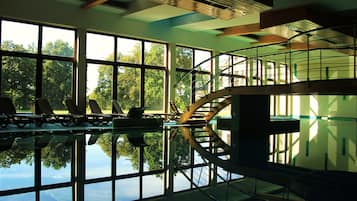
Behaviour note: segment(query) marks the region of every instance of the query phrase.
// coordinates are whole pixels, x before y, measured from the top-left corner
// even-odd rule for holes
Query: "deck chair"
[[[107,122],[103,117],[103,116],[95,114],[87,114],[85,115],[78,107],[74,102],[72,99],[69,98],[65,100],[65,103],[69,112],[74,118],[74,123],[77,124],[87,122],[92,124],[93,125],[98,125],[103,123],[107,123]]]
[[[101,109],[99,105],[96,100],[90,99],[88,103],[89,103],[89,106],[91,110],[92,115],[93,114],[95,114],[103,117],[103,119],[107,121],[111,121],[113,117],[115,117],[124,116],[121,114],[104,114]]]
[[[12,146],[14,141],[15,141],[15,137],[10,135],[11,136],[4,136],[0,137],[0,152],[3,151],[9,150]]]
[[[38,110],[39,114],[41,114],[46,122],[49,123],[60,123],[64,126],[68,126],[73,121],[73,117],[69,114],[55,114],[47,98],[42,97],[37,99],[36,100],[36,106]]]
[[[86,116],[82,113],[74,102],[71,98],[69,98],[65,100],[65,104],[69,113],[72,116],[73,120],[72,122],[75,124],[77,124],[81,123],[86,122]]]
[[[127,116],[125,114],[122,110],[122,109],[119,104],[116,100],[112,100],[113,114],[117,114],[122,116],[125,117]]]
[[[100,136],[100,134],[91,134],[89,139],[88,140],[87,145],[91,145],[96,144],[97,141]]]
[[[15,124],[17,127],[22,128],[26,125],[32,123],[33,123],[37,126],[41,126],[43,122],[43,118],[41,115],[37,115],[30,113],[17,113],[14,105],[12,101],[9,97],[5,97],[3,96],[1,97],[0,98],[0,114],[2,115],[1,120],[1,125],[2,127],[6,127],[9,123]]]
[[[8,119],[6,115],[2,114],[0,114],[0,127],[5,128],[6,128],[9,122],[8,123]]]
[[[167,115],[165,114],[145,114],[144,112],[144,108],[137,107],[133,107],[129,109],[127,116],[122,110],[119,104],[116,100],[112,100],[113,112],[113,114],[117,114],[121,116],[121,117],[134,118],[134,119],[141,118],[161,118],[161,116]]]

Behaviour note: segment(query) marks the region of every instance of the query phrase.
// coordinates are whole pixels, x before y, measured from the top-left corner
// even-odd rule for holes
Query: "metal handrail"
[[[327,51],[332,50],[341,51],[345,50],[354,51],[353,68],[354,75],[353,78],[356,79],[356,32],[356,24],[349,24],[345,25],[339,25],[327,27],[320,27],[299,33],[289,38],[287,41],[270,44],[261,45],[233,50],[232,50],[217,54],[209,58],[204,60],[195,66],[189,71],[184,74],[175,84],[174,88],[186,77],[199,69],[201,65],[222,55],[235,53],[243,56],[242,52],[247,51],[255,52],[255,54],[242,61],[229,65],[222,69],[207,81],[200,85],[201,88],[195,90],[205,90],[209,91],[208,89],[209,84],[214,83],[221,74],[234,66],[244,62],[248,62],[252,60],[256,60],[273,56],[281,55],[285,55],[286,64],[290,67],[289,76],[284,79],[289,79],[290,84],[291,83],[300,81],[292,78],[292,60],[301,59],[297,58],[299,53],[303,56],[302,61],[306,61],[306,69],[297,71],[297,73],[306,74],[306,80],[308,81],[314,77],[310,74],[317,71],[310,71],[318,69],[320,72],[320,79],[322,79],[322,71],[334,70],[332,72],[352,72],[351,69],[338,69],[335,65],[326,69],[322,70],[322,60],[327,58],[322,58],[321,51]],[[332,30],[338,32],[333,29],[343,28],[347,28],[353,28],[354,32],[353,38],[353,42],[350,42],[338,44],[328,47],[319,47],[309,46],[313,43],[317,41],[329,42],[330,46],[332,39],[341,38],[335,36],[326,38],[310,34],[322,30]],[[303,50],[293,50],[290,48],[293,41],[297,38],[303,36],[309,39],[306,41],[307,49]],[[271,52],[259,54],[259,49],[266,47],[278,46],[276,45],[284,45],[288,47],[286,50],[281,50],[278,52]],[[320,59],[320,68],[310,68],[311,63],[318,62]],[[315,51],[320,51],[320,56],[312,55]],[[344,65],[339,63],[340,67],[346,66],[350,68],[351,64]],[[328,59],[332,59],[339,56],[329,56]],[[246,79],[248,79],[247,73],[246,71]],[[341,34],[347,34],[341,32]],[[200,80],[196,80],[198,83]]]

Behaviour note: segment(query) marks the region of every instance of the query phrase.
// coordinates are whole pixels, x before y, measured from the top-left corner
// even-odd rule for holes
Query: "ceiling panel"
[[[147,22],[153,22],[166,19],[175,17],[191,13],[191,11],[189,11],[179,8],[168,5],[159,5],[154,7],[135,12],[125,16],[127,18],[134,19]]]

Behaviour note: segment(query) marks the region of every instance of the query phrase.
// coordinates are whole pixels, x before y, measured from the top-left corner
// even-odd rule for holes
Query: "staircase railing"
[[[322,27],[299,33],[283,42],[267,44],[227,51],[213,56],[201,62],[186,73],[178,80],[174,86],[177,86],[180,82],[200,69],[206,62],[210,62],[223,55],[232,55],[243,56],[247,59],[231,64],[225,65],[221,65],[219,70],[208,79],[196,79],[191,86],[199,86],[193,90],[202,96],[206,95],[211,92],[210,89],[217,90],[223,87],[228,87],[227,85],[219,86],[219,80],[222,76],[232,74],[231,78],[238,77],[242,77],[246,80],[245,84],[240,83],[241,86],[281,84],[289,84],[304,81],[339,79],[356,79],[357,70],[356,67],[356,42],[357,28],[356,24],[350,24],[327,27]],[[244,64],[246,64],[245,75],[235,75],[233,68],[238,65]],[[272,69],[266,68],[266,62],[275,62],[275,67]],[[232,81],[229,86],[237,86]]]

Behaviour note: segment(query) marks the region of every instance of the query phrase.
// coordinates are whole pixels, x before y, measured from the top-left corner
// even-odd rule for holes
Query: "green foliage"
[[[132,168],[136,170],[139,170],[139,149],[138,147],[134,147],[131,143],[130,144],[127,137],[123,137],[126,135],[120,135],[122,136],[118,138],[121,139],[117,141],[116,148],[117,154],[117,158],[123,157],[127,157],[130,161],[132,165]]]
[[[36,64],[36,60],[28,58],[6,56],[2,58],[2,78],[1,82],[2,88],[2,94],[11,97],[16,108],[22,110],[30,110],[33,102],[35,98],[35,80]],[[12,41],[6,41],[2,43],[2,48],[12,51],[17,51],[22,52],[26,49],[21,45],[14,44]]]
[[[179,68],[192,69],[193,63],[193,53],[192,49],[188,48],[177,47],[176,50],[176,68]]]
[[[186,73],[177,71],[176,74],[176,82],[175,93],[176,91],[175,98],[175,102],[178,108],[182,111],[186,111],[187,105],[188,107],[191,101],[191,76],[189,75],[185,75]],[[192,49],[188,48],[181,47],[177,47],[176,50],[176,68],[192,69],[193,63],[193,53]]]
[[[42,83],[43,96],[48,98],[51,104],[54,109],[65,109],[63,102],[66,98],[71,96],[72,72],[72,62],[67,62],[51,60],[45,60],[43,63],[43,85]],[[47,44],[44,49],[44,53],[47,53],[53,55],[69,56],[73,55],[73,49],[68,45],[70,44],[58,40],[53,43],[52,42]]]
[[[104,134],[99,136],[96,143],[100,146],[104,153],[109,157],[113,156],[112,155],[112,135],[110,134]]]
[[[71,153],[72,147],[71,149],[72,144],[69,142],[73,142],[69,139],[68,141],[67,137],[53,137],[50,141],[48,145],[42,149],[41,156],[43,164],[46,167],[52,167],[57,170],[66,167],[71,161]]]
[[[163,140],[162,135],[161,135],[157,133],[145,133],[145,142],[150,146],[145,147],[144,158],[144,162],[148,164],[149,168],[149,171],[162,169],[163,167]]]
[[[165,62],[165,49],[163,44],[153,43],[151,43],[151,47],[150,47],[149,51],[145,50],[145,64],[149,65],[160,66],[164,66]]]
[[[149,170],[157,170],[163,168],[162,164],[163,148],[162,135],[155,133],[145,133],[145,141],[149,146],[145,147],[144,158],[144,163],[147,163],[149,167]],[[138,170],[139,168],[139,147],[135,147],[129,142],[127,137],[123,137],[126,135],[122,133],[116,143],[117,158],[123,157],[127,157],[130,161],[132,165],[132,168]],[[108,134],[100,136],[97,141],[98,144],[107,156],[111,157],[112,153],[112,135]],[[136,135],[141,133],[127,133],[127,135]]]
[[[111,109],[112,91],[112,82],[113,70],[111,66],[108,66],[102,65],[98,67],[98,78],[97,85],[93,92],[91,94],[90,93],[88,98],[96,100],[102,109]]]
[[[138,64],[142,63],[141,47],[141,43],[137,43],[133,48],[133,52],[132,50],[131,55],[125,55],[119,54],[118,57],[121,62],[132,63]]]
[[[11,97],[17,109],[24,110],[31,110],[35,99],[36,69],[36,60],[34,59],[23,57],[14,57],[6,56],[2,58],[2,79],[1,83],[2,87],[2,94]],[[53,108],[60,109],[64,109],[63,102],[64,98],[71,95],[72,71],[72,63],[70,62],[57,61],[53,60],[45,60],[43,63],[43,83],[42,88],[43,92],[43,96],[48,97]],[[43,53],[62,56],[73,56],[73,48],[70,47],[69,44],[59,40],[46,44],[43,49]],[[26,49],[21,45],[15,44],[11,41],[3,41],[2,48],[10,51],[19,52],[25,52]]]
[[[59,56],[69,57],[73,57],[74,52],[72,47],[69,46],[71,45],[67,43],[69,42],[65,42],[61,40],[57,40],[54,42],[50,42],[45,45],[42,51],[43,53],[43,54]]]
[[[163,108],[164,84],[164,73],[163,71],[155,70],[145,70],[145,107],[146,109],[155,110],[162,110]]]
[[[136,106],[136,107],[140,106],[140,70],[135,68],[125,67],[123,67],[119,69],[118,78],[117,94],[118,100],[121,106],[124,110],[127,110],[132,107]]]
[[[141,72],[140,68],[130,67],[125,67],[121,66],[118,70],[118,76],[117,95],[119,103],[124,110],[128,110],[132,107],[140,107],[140,98],[141,90],[145,90],[145,107],[154,110],[160,110],[163,108],[164,82],[164,71],[145,69],[145,83],[144,85],[145,89],[141,89]],[[97,100],[98,104],[103,108],[109,109],[111,105],[112,95],[112,81],[113,73],[112,67],[102,65],[98,67],[98,79],[96,87],[93,92],[89,94],[88,98]],[[164,46],[160,44],[152,44],[148,52],[145,52],[145,63],[151,65],[161,65],[165,63],[164,50],[165,52]],[[124,55],[119,55],[120,61],[131,63],[141,63],[141,45],[135,45],[132,54],[123,56]]]
[[[189,164],[191,163],[190,154],[190,145],[184,138],[179,132],[178,130],[171,129],[171,133],[178,133],[176,134],[175,134],[173,139],[170,141],[172,141],[172,145],[171,146],[175,147],[175,151],[173,155],[174,156],[171,162],[172,163],[174,163],[178,165],[185,164]]]
[[[23,162],[30,165],[33,163],[34,159],[34,143],[33,138],[22,138],[17,140],[12,144],[12,145],[11,149],[10,149],[0,152],[0,167],[6,168],[10,168],[12,164],[19,164]]]
[[[185,73],[178,73],[177,71],[176,76],[176,80],[179,81],[175,89],[176,94],[175,95],[175,103],[178,108],[182,111],[186,111],[187,106],[189,106],[191,102],[191,79],[188,75],[183,78],[181,77],[183,77]]]

